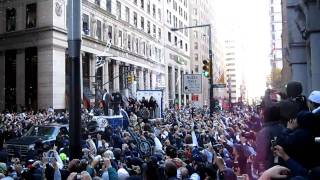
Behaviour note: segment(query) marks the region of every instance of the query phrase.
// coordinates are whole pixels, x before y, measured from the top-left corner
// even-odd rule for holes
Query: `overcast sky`
[[[222,39],[234,38],[236,40],[240,50],[237,55],[242,65],[243,72],[241,72],[244,76],[247,86],[249,98],[251,98],[263,95],[266,85],[266,78],[270,71],[270,66],[269,59],[271,39],[270,29],[269,0],[212,0],[214,10],[216,15],[215,17],[216,25],[215,29],[220,34]]]

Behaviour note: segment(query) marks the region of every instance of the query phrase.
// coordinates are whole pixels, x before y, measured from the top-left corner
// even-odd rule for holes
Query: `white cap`
[[[308,98],[310,101],[315,103],[320,104],[320,91],[312,91]]]
[[[118,179],[120,180],[124,180],[128,178],[129,177],[130,177],[128,172],[123,168],[121,168],[117,171],[118,175]]]
[[[105,151],[103,155],[105,158],[114,159],[115,159],[114,156],[113,152],[110,150],[106,150],[108,151]]]

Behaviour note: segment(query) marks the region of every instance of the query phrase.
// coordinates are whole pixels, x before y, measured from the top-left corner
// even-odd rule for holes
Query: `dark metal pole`
[[[81,97],[80,66],[80,59],[81,37],[81,0],[68,0],[68,50],[69,60],[71,64],[69,68],[71,73],[70,78],[70,91],[69,99],[70,97],[69,103],[70,101],[69,108],[69,126],[70,148],[69,147],[70,154],[70,160],[75,159],[79,159],[81,156],[80,135],[81,129],[81,117],[80,119],[81,111]]]
[[[209,23],[208,27],[209,47],[209,94],[210,102],[209,100],[210,104],[210,114],[211,118],[213,116],[214,108],[213,90],[213,67],[212,69],[213,63],[213,58],[212,45],[211,30],[211,26]]]
[[[229,111],[231,111],[232,107],[231,108],[232,104],[231,98],[232,100],[231,93],[231,79],[229,76],[228,81],[228,88],[229,102]]]

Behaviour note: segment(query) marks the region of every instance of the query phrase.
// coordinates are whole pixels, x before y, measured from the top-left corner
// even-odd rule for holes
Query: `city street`
[[[124,180],[130,179],[157,180],[270,180],[274,179],[307,180],[316,180],[320,179],[320,31],[320,10],[318,1],[310,0],[298,1],[288,0],[71,0],[0,0],[0,179],[63,180],[83,179]]]

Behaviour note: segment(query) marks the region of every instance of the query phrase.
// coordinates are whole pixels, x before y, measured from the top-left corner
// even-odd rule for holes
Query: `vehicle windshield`
[[[25,136],[41,136],[48,137],[52,135],[54,131],[54,127],[50,127],[38,126],[33,126],[26,134]]]

